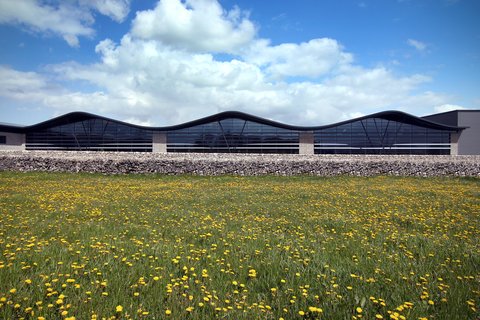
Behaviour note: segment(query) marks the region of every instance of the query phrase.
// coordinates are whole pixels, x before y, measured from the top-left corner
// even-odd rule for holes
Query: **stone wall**
[[[314,175],[323,176],[346,175],[365,176],[382,175],[423,176],[459,176],[480,177],[480,156],[381,156],[351,155],[347,156],[339,155],[263,155],[213,154],[187,154],[171,153],[167,154],[141,153],[84,152],[0,151],[0,170],[66,172],[91,172],[111,174],[142,173],[211,175]]]

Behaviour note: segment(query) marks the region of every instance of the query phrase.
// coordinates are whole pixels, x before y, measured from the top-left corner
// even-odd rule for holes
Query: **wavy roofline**
[[[144,130],[159,131],[170,131],[182,129],[226,119],[235,118],[272,126],[280,128],[298,131],[310,131],[326,129],[358,121],[374,118],[379,118],[411,124],[441,130],[460,131],[468,127],[463,127],[451,126],[435,122],[400,111],[389,110],[330,124],[317,126],[299,126],[287,124],[268,119],[237,111],[228,111],[222,112],[194,120],[171,126],[156,127],[142,126],[86,112],[78,111],[68,113],[36,124],[25,126],[20,126],[5,124],[0,124],[0,131],[8,131],[21,133],[44,128],[80,121],[92,119],[100,119]]]

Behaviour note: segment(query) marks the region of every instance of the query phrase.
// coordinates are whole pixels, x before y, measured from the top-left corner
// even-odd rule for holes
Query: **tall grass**
[[[138,175],[114,176],[80,174],[20,173],[1,172],[0,178],[0,315],[2,319],[207,319],[214,318],[235,319],[474,319],[479,316],[480,280],[480,181],[476,179],[376,177],[370,178],[346,177],[325,178],[311,177],[210,177]]]

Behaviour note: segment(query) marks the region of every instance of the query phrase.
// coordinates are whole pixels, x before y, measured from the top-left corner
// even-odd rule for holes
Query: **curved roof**
[[[73,112],[42,122],[33,125],[25,126],[20,126],[5,124],[0,124],[0,131],[22,133],[34,131],[85,120],[100,119],[109,121],[144,130],[161,131],[170,131],[187,128],[194,126],[233,118],[245,120],[276,127],[298,131],[308,131],[325,129],[362,120],[373,118],[379,118],[433,129],[453,131],[458,131],[466,128],[446,125],[434,122],[418,117],[399,111],[385,111],[332,124],[319,126],[296,126],[278,122],[237,111],[226,111],[199,119],[172,126],[158,127],[149,127],[132,124],[101,116],[84,112]]]

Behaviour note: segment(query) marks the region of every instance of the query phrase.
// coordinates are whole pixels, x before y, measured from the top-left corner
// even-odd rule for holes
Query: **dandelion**
[[[172,311],[168,309],[166,311],[165,309],[165,313],[168,317],[168,315],[171,315]]]
[[[360,307],[357,307],[356,310],[357,313],[362,313],[363,311],[364,310]]]
[[[119,306],[116,306],[116,311],[117,313],[121,313],[123,311],[123,307],[121,305],[117,305]]]
[[[31,279],[27,279],[23,282],[25,282],[25,284],[29,285],[33,282],[32,281]]]

